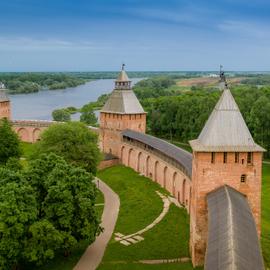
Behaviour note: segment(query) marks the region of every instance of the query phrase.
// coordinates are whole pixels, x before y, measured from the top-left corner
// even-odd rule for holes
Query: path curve
[[[93,270],[97,268],[101,261],[103,257],[105,249],[109,241],[114,230],[118,215],[119,212],[120,202],[118,195],[107,185],[101,180],[96,178],[96,183],[99,182],[99,189],[104,195],[104,208],[102,216],[102,221],[101,225],[104,229],[103,233],[102,233],[96,238],[95,242],[88,247],[84,253],[75,267],[74,270]]]

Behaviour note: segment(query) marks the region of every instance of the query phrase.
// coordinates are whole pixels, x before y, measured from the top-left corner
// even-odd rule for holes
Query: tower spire
[[[226,78],[225,73],[223,69],[223,65],[220,65],[220,88],[222,89],[226,89],[228,88],[228,84]]]
[[[129,79],[127,74],[126,73],[125,69],[125,65],[123,62],[121,69],[121,70],[116,81],[115,82],[115,89],[122,90],[130,90],[131,88],[131,80]]]

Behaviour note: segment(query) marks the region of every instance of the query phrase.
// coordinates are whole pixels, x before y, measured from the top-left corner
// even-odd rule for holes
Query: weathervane
[[[224,68],[222,67],[224,66],[220,65],[220,81],[225,83],[225,85],[226,89],[228,85],[226,80],[225,73],[222,69]]]

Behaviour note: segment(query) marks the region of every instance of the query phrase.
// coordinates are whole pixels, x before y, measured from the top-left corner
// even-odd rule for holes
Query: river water
[[[78,108],[82,106],[91,101],[96,101],[100,95],[109,93],[113,90],[114,86],[114,80],[110,79],[104,79],[88,82],[86,84],[75,87],[62,90],[43,90],[36,93],[26,94],[18,94],[9,96],[11,101],[12,115],[12,119],[20,120],[24,119],[29,120],[53,120],[51,115],[52,111],[58,108],[63,108],[73,106]],[[134,84],[142,79],[137,78],[132,80],[133,85]],[[78,113],[73,118],[78,118]]]

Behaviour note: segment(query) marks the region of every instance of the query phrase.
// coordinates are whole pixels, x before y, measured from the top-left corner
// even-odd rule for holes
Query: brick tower
[[[11,118],[10,101],[7,95],[6,94],[6,89],[4,84],[0,82],[0,118],[5,118],[9,119]]]
[[[222,186],[227,185],[232,187],[245,195],[247,198],[254,217],[258,233],[260,236],[261,196],[261,183],[262,153],[264,149],[255,143],[250,133],[235,101],[227,85],[223,72],[221,72],[221,84],[223,84],[223,91],[222,95],[205,125],[198,138],[190,142],[193,152],[192,177],[192,191],[190,221],[190,247],[193,265],[195,266],[203,264],[206,249],[208,225],[207,216],[207,208],[206,195],[210,192]]]
[[[110,153],[116,156],[119,156],[121,137],[121,130],[129,129],[145,133],[146,125],[146,114],[134,93],[131,86],[131,82],[128,77],[124,69],[124,63],[122,69],[115,83],[115,87],[109,98],[100,112],[100,137],[102,151],[105,153]]]

